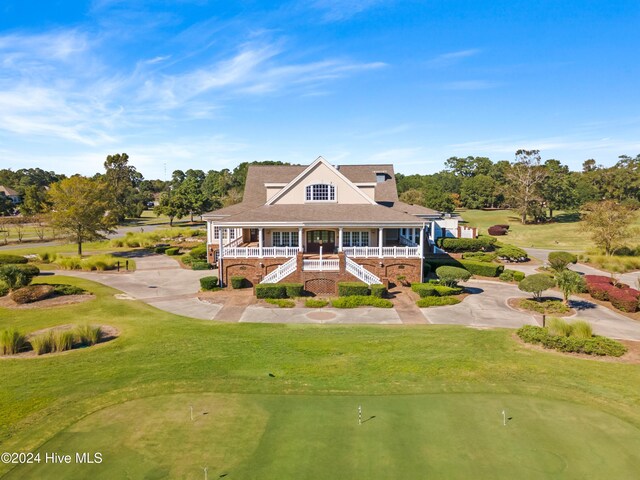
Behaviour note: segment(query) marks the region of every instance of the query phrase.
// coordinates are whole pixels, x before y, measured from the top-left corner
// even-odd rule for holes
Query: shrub
[[[26,337],[16,329],[12,327],[12,328],[4,330],[0,336],[0,352],[4,355],[13,355],[19,353],[24,347],[26,343]]]
[[[22,268],[22,265],[0,265],[0,280],[8,287],[10,291],[24,287],[30,284],[33,278],[33,276],[29,270]]]
[[[100,326],[93,326],[87,324],[76,327],[74,333],[75,337],[80,344],[90,346],[97,344],[100,340],[102,336],[102,331]]]
[[[31,285],[23,287],[12,292],[10,296],[13,301],[19,304],[25,304],[43,300],[50,297],[54,294],[54,286],[42,284],[40,285]]]
[[[525,343],[540,344],[546,348],[553,349],[564,352],[581,353],[603,356],[605,355],[618,357],[623,355],[627,350],[625,346],[619,342],[606,337],[596,336],[589,338],[570,337],[553,335],[549,333],[548,329],[536,326],[526,325],[517,330],[518,335]]]
[[[29,261],[26,257],[17,255],[7,254],[0,254],[0,265],[13,264],[25,264]]]
[[[305,301],[305,307],[310,308],[322,308],[328,305],[329,302],[327,300],[310,298]]]
[[[424,262],[423,265],[423,274],[425,277],[428,276],[432,269],[430,264],[426,262]],[[400,280],[400,277],[398,277],[398,280]],[[404,284],[404,278],[402,281],[403,281]],[[405,278],[406,280],[406,277]]]
[[[471,276],[470,272],[462,268],[450,266],[441,266],[436,269],[436,274],[440,280],[444,285],[452,287],[457,285],[461,281],[467,281]]]
[[[269,298],[265,299],[265,301],[270,304],[276,305],[280,308],[291,308],[295,307],[295,303],[293,300],[287,299],[276,299]]]
[[[380,284],[372,284],[370,287],[370,295],[378,298],[385,298],[387,295],[387,289],[384,285]]]
[[[32,278],[39,275],[40,273],[40,269],[34,265],[29,264],[23,265],[25,264],[19,264],[17,265],[13,265],[16,267],[27,275],[31,277]]]
[[[577,256],[571,253],[563,251],[555,251],[549,253],[548,258],[548,262],[551,268],[556,271],[559,272],[566,269],[569,264],[576,264],[578,259]]]
[[[473,261],[464,260],[460,262],[464,268],[474,275],[489,277],[498,277],[500,273],[504,272],[504,266],[499,264]]]
[[[465,290],[461,287],[455,286],[457,287],[451,287],[443,285],[437,285],[434,287],[438,295],[443,297],[446,296],[458,295],[463,293],[464,291]]]
[[[564,314],[570,312],[570,308],[562,302],[558,300],[548,300],[542,301],[527,299],[520,299],[517,304],[519,308],[536,312],[542,314]]]
[[[58,352],[66,351],[71,349],[73,345],[74,337],[73,331],[69,330],[56,330],[53,335],[55,351]]]
[[[556,275],[556,283],[563,293],[564,301],[568,302],[570,295],[584,291],[586,285],[581,275],[576,272],[566,269],[558,271]]]
[[[421,283],[419,284],[412,284],[411,289],[415,292],[422,298],[433,296],[440,296],[436,289],[436,285],[429,283]]]
[[[379,308],[393,308],[393,303],[389,300],[367,295],[354,295],[352,296],[343,296],[336,299],[332,300],[332,306],[336,308],[355,308],[361,306],[369,306]]]
[[[285,283],[281,284],[285,287],[287,297],[294,298],[303,296],[304,292],[304,285],[301,283]]]
[[[563,319],[556,317],[551,317],[547,320],[546,325],[550,334],[568,337],[572,334],[573,327]]]
[[[504,245],[496,250],[497,255],[500,259],[505,260],[509,262],[524,262],[529,260],[528,254],[521,248],[510,245]]]
[[[262,284],[255,285],[255,293],[257,298],[286,298],[286,289],[283,284],[267,283]]]
[[[8,286],[4,281],[0,280],[0,297],[6,296],[9,292],[10,290]]]
[[[576,338],[583,339],[588,339],[593,337],[593,331],[591,325],[587,322],[583,320],[577,320],[571,323],[571,335]]]
[[[449,252],[472,252],[492,250],[497,239],[487,236],[481,236],[475,239],[467,238],[439,238],[436,242],[438,246]]]
[[[169,256],[174,256],[179,255],[180,251],[180,247],[170,247],[165,250],[165,254]]]
[[[202,244],[195,247],[191,249],[190,253],[189,251],[189,256],[194,259],[205,260],[207,259],[207,246],[206,244]]]
[[[502,281],[509,282],[514,281],[515,278],[514,275],[516,271],[507,269],[506,269],[499,275],[499,279]]]
[[[585,275],[584,278],[587,283],[588,284],[586,285],[599,283],[600,284],[613,284],[612,278],[610,277],[598,275]]]
[[[210,265],[205,261],[193,261],[191,265],[191,269],[194,270],[206,270],[210,269]]]
[[[215,289],[219,287],[219,280],[217,276],[208,276],[206,277],[202,277],[200,280],[200,285],[202,290],[205,291],[210,291]]]
[[[101,271],[116,269],[118,264],[122,260],[111,255],[104,254],[102,255],[95,255],[90,257],[82,258],[77,256],[73,257],[61,257],[55,260],[55,263],[63,269],[68,270]],[[123,263],[129,262],[129,268],[133,268],[134,264],[133,260],[125,260]]]
[[[534,274],[524,278],[524,279],[519,282],[518,287],[521,291],[532,293],[535,299],[540,299],[542,292],[555,286],[555,281],[549,275],[543,274]]]
[[[49,263],[53,262],[57,259],[58,255],[56,252],[44,252],[39,254],[40,260],[44,263]]]
[[[158,246],[154,248],[154,253],[159,254],[163,254],[167,251],[166,250],[170,248],[170,246],[166,245],[162,245],[164,246]]]
[[[181,259],[182,263],[186,265],[190,265],[193,263],[194,259],[188,255],[184,255]]]
[[[370,294],[369,287],[368,285],[362,282],[338,282],[338,296],[366,296]]]
[[[421,308],[425,308],[441,306],[454,305],[460,303],[460,299],[453,297],[435,297],[431,296],[422,298],[416,302],[417,306]]]
[[[467,252],[462,255],[463,259],[467,260],[471,260],[479,262],[493,262],[497,257],[497,253],[493,252],[492,253],[478,252]]]
[[[609,301],[610,293],[617,291],[616,287],[610,284],[602,283],[593,283],[591,284],[587,283],[587,289],[589,294],[595,299],[603,301]]]
[[[244,288],[248,285],[247,279],[243,276],[231,276],[231,285],[233,289],[239,289]]]
[[[634,293],[633,289],[621,289],[614,287],[610,287],[608,294],[609,299],[614,307],[622,311],[631,313],[635,312],[638,308],[639,299],[637,294]]]
[[[79,295],[86,294],[87,291],[80,287],[72,285],[64,284],[52,284],[53,289],[53,294],[60,296],[75,295]]]
[[[29,341],[34,352],[38,355],[54,352],[55,348],[53,335],[53,331],[48,331],[48,332],[31,337]]]
[[[502,236],[507,234],[508,232],[508,225],[506,229],[505,227],[501,225],[495,225],[488,228],[488,234],[494,236]]]

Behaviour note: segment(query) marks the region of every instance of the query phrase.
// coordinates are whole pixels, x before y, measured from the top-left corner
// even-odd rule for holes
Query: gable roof
[[[267,205],[273,205],[296,185],[306,177],[311,172],[317,168],[321,164],[326,166],[333,173],[347,183],[348,186],[360,196],[369,204],[375,204],[375,201],[368,196],[360,189],[354,185],[352,181],[343,175],[340,170],[334,167],[330,164],[320,155],[314,162],[307,167],[292,180],[283,188],[265,203]]]
[[[9,187],[5,187],[7,186],[0,185],[0,192],[4,193],[7,196],[19,196],[18,192]]]

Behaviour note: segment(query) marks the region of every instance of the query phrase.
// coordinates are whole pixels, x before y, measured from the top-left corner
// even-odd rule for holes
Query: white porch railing
[[[349,258],[347,257],[345,258],[346,264],[346,270],[360,280],[368,284],[368,285],[375,284],[382,284],[381,280],[375,275],[362,266],[358,264]]]
[[[283,257],[295,257],[298,252],[298,247],[263,247],[262,251],[262,255],[260,255],[260,247],[232,247],[230,248],[224,248],[222,256],[224,258],[261,258],[266,257],[270,258]]]
[[[399,241],[401,244],[402,245],[410,247],[417,247],[418,245],[417,243],[413,241],[409,238],[402,235],[399,235]]]
[[[243,242],[243,238],[242,235],[241,235],[236,238],[228,243],[229,244],[224,245],[225,248],[231,248],[235,247]]]
[[[304,259],[303,262],[303,271],[339,271],[339,259],[309,260]]]
[[[295,271],[297,267],[297,258],[293,257],[285,263],[281,265],[276,269],[264,277],[260,283],[277,283],[281,280],[289,275]]]
[[[403,247],[399,247],[382,247],[382,257],[402,258],[413,257],[420,257],[420,246],[411,247],[407,246]],[[343,250],[346,255],[355,258],[361,258],[380,257],[380,249],[377,247],[345,247]]]

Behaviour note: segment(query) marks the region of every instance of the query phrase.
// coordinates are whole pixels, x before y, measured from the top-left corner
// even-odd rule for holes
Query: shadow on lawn
[[[570,300],[569,302],[569,306],[574,309],[578,311],[582,311],[587,310],[594,309],[598,306],[594,303],[590,302],[586,300]]]

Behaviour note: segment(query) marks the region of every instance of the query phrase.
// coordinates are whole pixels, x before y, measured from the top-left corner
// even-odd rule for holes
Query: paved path
[[[379,308],[366,308],[344,309],[326,308],[318,309],[296,308],[269,308],[254,305],[246,308],[239,322],[264,323],[320,324],[403,324],[395,309]]]
[[[478,327],[494,327],[517,328],[527,324],[540,325],[540,315],[517,311],[507,306],[507,299],[517,297],[528,297],[529,295],[517,289],[516,285],[487,281],[471,280],[464,285],[479,292],[465,298],[463,302],[457,305],[434,308],[421,309],[424,316],[431,323],[457,325],[468,325]],[[571,304],[577,311],[575,318],[585,319],[592,324],[595,333],[613,338],[633,340],[640,341],[640,323],[607,308],[585,300],[579,297],[570,297]],[[558,294],[553,293],[545,296],[556,296],[560,299]]]
[[[181,268],[177,261],[164,255],[151,254],[135,258],[137,270],[130,273],[109,273],[66,271],[56,271],[60,275],[81,277],[101,283],[122,291],[127,295],[119,298],[129,298],[141,300],[160,309],[180,315],[207,320],[213,319],[221,306],[202,302],[196,298],[199,287],[199,279],[204,276],[215,275],[213,271],[194,271]]]

